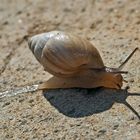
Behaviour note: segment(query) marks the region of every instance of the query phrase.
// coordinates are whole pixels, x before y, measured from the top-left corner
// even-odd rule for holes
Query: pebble
[[[4,107],[10,105],[10,102],[5,102],[7,103],[4,103],[2,107]]]

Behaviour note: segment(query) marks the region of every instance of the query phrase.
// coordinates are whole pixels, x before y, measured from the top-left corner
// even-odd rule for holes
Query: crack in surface
[[[8,56],[4,59],[4,67],[3,65],[1,72],[0,70],[0,75],[2,75],[2,73],[6,70],[7,66],[9,63],[13,55],[13,51],[11,51]]]
[[[15,53],[18,48],[17,46],[22,44],[24,41],[24,37],[20,38],[17,42],[14,43],[12,42],[8,44],[12,44],[13,48],[6,58],[2,61],[4,61],[4,65],[1,69],[0,72],[0,76],[3,75],[1,74],[5,72],[3,71],[5,71],[7,67],[10,62],[10,61],[15,54]]]

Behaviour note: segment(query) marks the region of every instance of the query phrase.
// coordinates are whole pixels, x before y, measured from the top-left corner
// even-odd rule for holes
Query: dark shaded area
[[[126,100],[128,96],[140,96],[140,93],[129,93],[125,90],[115,90],[99,88],[97,89],[60,89],[54,90],[44,91],[44,97],[55,107],[62,113],[67,116],[76,118],[81,117],[89,116],[93,114],[102,112],[107,110],[110,109],[115,102],[125,104],[140,120],[140,116],[138,113]]]

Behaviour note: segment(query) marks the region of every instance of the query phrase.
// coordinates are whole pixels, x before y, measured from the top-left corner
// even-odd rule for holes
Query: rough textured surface
[[[127,55],[136,47],[140,47],[140,1],[138,0],[84,0],[73,0],[69,1],[65,0],[39,0],[21,0],[23,1],[16,0],[12,1],[4,0],[0,0],[0,92],[17,86],[21,86],[39,82],[48,78],[49,74],[43,71],[43,69],[33,56],[23,38],[27,35],[31,36],[36,34],[53,30],[61,30],[71,32],[88,39],[98,48],[106,65],[116,67],[121,64]],[[122,91],[117,91],[106,89],[96,89],[91,90],[81,89],[72,89],[44,91],[44,96],[41,91],[33,93],[0,99],[0,139],[59,139],[91,139],[138,140],[140,136],[140,121],[138,118],[140,111],[140,51],[137,52],[123,70],[129,70],[129,74],[124,76],[130,86],[129,93]],[[132,106],[131,111],[127,106]]]

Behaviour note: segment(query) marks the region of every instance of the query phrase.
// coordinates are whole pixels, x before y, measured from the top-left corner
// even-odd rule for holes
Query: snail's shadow
[[[110,109],[115,102],[125,104],[140,120],[140,116],[138,113],[130,104],[126,102],[127,97],[130,96],[140,96],[140,93],[129,93],[125,91],[127,90],[117,90],[119,91],[104,89],[100,88],[98,89],[58,89],[54,90],[44,91],[44,96],[51,104],[52,105],[58,109],[58,111],[62,113],[67,116],[76,118],[80,117],[89,116],[93,114],[102,112],[107,110]]]

